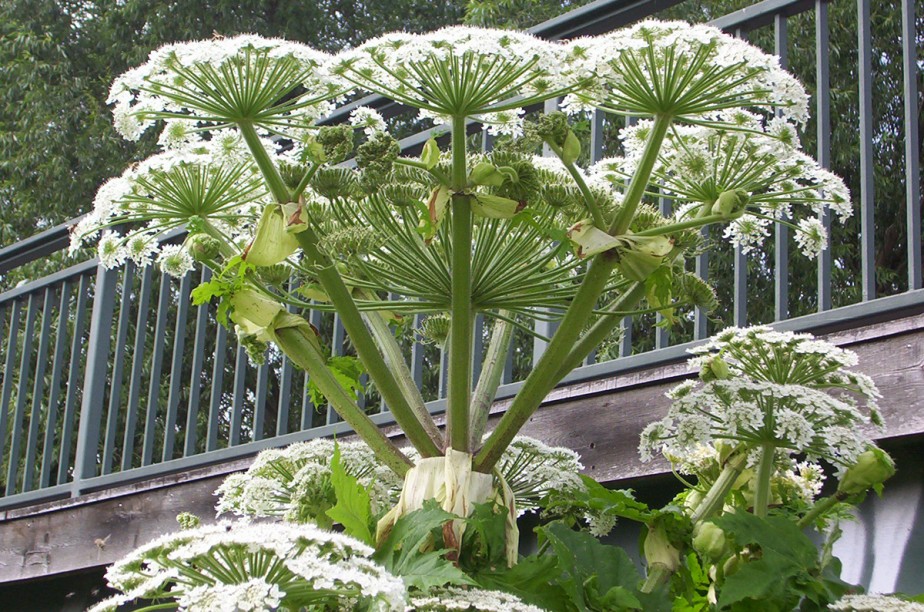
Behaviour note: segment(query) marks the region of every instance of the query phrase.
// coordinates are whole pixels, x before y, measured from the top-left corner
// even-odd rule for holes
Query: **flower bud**
[[[750,198],[748,193],[740,189],[722,192],[713,207],[713,212],[717,213],[730,218],[736,218],[742,215]]]
[[[569,130],[562,147],[561,159],[565,164],[570,165],[575,163],[580,155],[581,151],[581,143],[573,131]]]
[[[859,455],[855,464],[847,469],[839,484],[838,492],[850,495],[862,493],[872,487],[877,488],[895,473],[895,467],[892,458],[883,450],[875,446],[871,445],[866,451]]]
[[[725,554],[727,541],[724,531],[712,522],[704,522],[697,526],[692,544],[694,549],[707,559],[715,562]]]
[[[247,263],[257,266],[270,266],[284,261],[298,249],[298,242],[292,234],[286,231],[286,221],[280,206],[273,204],[265,207],[257,226],[253,240],[244,251],[243,258]]]
[[[649,526],[649,531],[645,540],[643,548],[645,557],[650,567],[660,563],[672,572],[674,572],[680,567],[680,555],[678,549],[673,546],[669,540],[663,525]]]
[[[720,355],[716,355],[711,359],[703,363],[699,375],[703,382],[710,382],[714,380],[726,380],[730,378],[731,374],[727,363]]]
[[[197,262],[202,263],[214,260],[219,256],[220,252],[221,242],[218,240],[206,234],[192,234],[186,241],[186,247],[192,258]]]
[[[469,180],[472,184],[493,187],[500,187],[504,182],[506,178],[504,174],[500,173],[494,165],[488,162],[480,162],[474,166],[469,176]]]

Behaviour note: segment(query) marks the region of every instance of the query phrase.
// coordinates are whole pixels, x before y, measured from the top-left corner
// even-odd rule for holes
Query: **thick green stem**
[[[472,384],[472,338],[474,313],[471,296],[471,266],[472,220],[471,197],[462,193],[467,181],[466,161],[465,119],[464,116],[452,118],[452,187],[456,192],[452,198],[451,236],[452,242],[451,277],[451,314],[449,344],[449,370],[447,396],[447,436],[450,446],[457,451],[469,452],[469,413]]]
[[[293,192],[292,195],[293,200],[297,200],[301,196],[311,180],[317,172],[321,165],[318,163],[314,163],[306,172]]]
[[[563,378],[581,363],[585,357],[605,339],[620,322],[622,317],[609,315],[600,317],[598,321],[574,344],[563,362],[558,374],[559,379]],[[612,312],[620,312],[633,309],[645,295],[645,283],[637,282],[629,286],[623,294],[606,309]]]
[[[327,365],[325,358],[305,336],[306,331],[294,327],[279,329],[276,333],[278,346],[295,364],[307,372],[334,409],[369,446],[380,460],[391,468],[400,476],[404,476],[412,465],[410,461],[400,450],[357,405],[354,397],[347,393],[336,379]]]
[[[482,472],[489,472],[517,433],[541,403],[547,394],[560,380],[559,374],[562,362],[567,356],[588,319],[592,314],[598,297],[605,288],[616,262],[615,258],[608,252],[595,257],[572,303],[566,311],[559,327],[539,361],[526,379],[507,411],[476,457],[475,468]]]
[[[267,153],[252,123],[248,121],[242,121],[237,124],[240,132],[266,181],[274,198],[278,203],[287,203],[291,201],[291,195],[278,169]]]
[[[816,519],[830,510],[836,505],[844,501],[850,495],[838,492],[830,496],[816,502],[810,510],[798,521],[797,525],[800,529],[804,529],[812,525]]]
[[[619,210],[608,231],[609,235],[618,236],[626,233],[634,217],[639,204],[648,186],[649,180],[660,150],[661,146],[671,124],[672,120],[669,116],[656,115],[643,154]]]
[[[641,593],[651,593],[661,586],[669,581],[674,572],[668,567],[662,563],[653,563],[648,569],[648,573],[645,581],[640,589]]]
[[[771,444],[764,444],[761,448],[761,454],[758,466],[753,512],[755,516],[763,518],[767,516],[771,490],[771,478],[774,472],[775,466],[774,460],[775,454],[775,446]]]
[[[470,436],[471,449],[477,448],[486,429],[490,408],[500,384],[513,331],[513,326],[509,321],[498,318],[495,322],[491,338],[482,367],[481,373],[472,398]],[[506,311],[500,311],[501,316],[509,317],[510,313]]]
[[[696,218],[668,225],[655,227],[638,232],[633,236],[657,236],[670,234],[684,230],[700,228],[711,224],[724,222],[729,220],[729,216],[719,214],[715,214],[700,218]]]
[[[559,158],[574,181],[582,195],[584,199],[586,208],[591,215],[593,220],[593,224],[600,229],[605,229],[605,220],[602,211],[580,172],[573,163],[566,163],[562,158],[562,152],[561,148],[550,142],[546,142],[549,147]]]
[[[562,378],[562,364],[568,361],[569,355],[585,324],[593,313],[597,300],[606,287],[611,273],[618,261],[610,250],[595,257],[573,301],[566,311],[559,327],[541,358],[525,381],[510,407],[475,459],[475,468],[479,471],[486,472],[491,470],[515,435],[541,403],[545,396]],[[671,123],[671,118],[667,116],[657,116],[641,159],[619,211],[610,228],[610,235],[619,235],[625,233],[646,190],[664,138]]]
[[[691,521],[695,524],[709,519],[723,509],[728,494],[740,476],[746,464],[747,457],[744,453],[735,452],[728,458],[722,471],[705,496],[691,514]]]
[[[383,315],[376,311],[362,312],[362,314],[383,355],[386,363],[394,375],[418,422],[420,422],[433,443],[439,447],[443,446],[442,434],[427,409],[423,398],[415,382],[397,342]]]
[[[381,354],[352,297],[333,261],[316,247],[318,240],[313,230],[309,227],[295,235],[301,248],[310,263],[316,268],[319,281],[336,309],[359,358],[375,383],[383,399],[388,405],[397,422],[416,449],[425,457],[442,455],[442,449],[431,440],[424,427],[416,418],[409,402]]]

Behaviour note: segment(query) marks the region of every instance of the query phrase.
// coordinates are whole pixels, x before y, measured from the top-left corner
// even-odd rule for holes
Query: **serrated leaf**
[[[547,526],[538,528],[538,532],[547,539],[558,557],[558,567],[564,576],[560,583],[580,611],[595,610],[594,602],[601,600],[601,593],[605,594],[615,587],[625,587],[634,597],[640,578],[633,562],[621,548],[605,545],[589,534],[572,530],[560,522],[553,522]]]
[[[397,576],[401,576],[407,585],[419,588],[426,588],[448,584],[461,585],[475,585],[474,581],[444,556],[447,551],[435,545],[442,542],[441,532],[444,524],[459,517],[443,510],[435,500],[426,500],[422,508],[406,514],[397,520],[386,538],[373,555],[373,559]]]
[[[551,610],[565,610],[570,608],[570,598],[561,586],[550,582],[556,573],[557,557],[550,555],[532,556],[523,558],[513,567],[475,574],[475,580],[481,587],[492,590],[500,590],[514,594],[527,603]]]
[[[334,506],[326,511],[327,516],[342,525],[346,533],[371,546],[375,544],[370,525],[372,521],[370,496],[367,489],[359,483],[357,479],[346,472],[341,462],[340,446],[336,444],[331,463],[331,483],[333,487],[337,502]]]

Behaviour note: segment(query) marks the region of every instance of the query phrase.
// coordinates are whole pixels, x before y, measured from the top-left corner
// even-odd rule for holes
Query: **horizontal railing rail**
[[[214,305],[191,305],[190,291],[211,273],[202,270],[174,280],[152,267],[106,270],[90,259],[0,294],[0,508],[28,505],[239,458],[268,447],[350,431],[331,409],[313,403],[309,379],[276,351],[268,350],[264,364],[252,364],[233,335],[217,323]],[[906,270],[896,294],[876,299],[873,150],[876,138],[871,95],[869,0],[856,3],[855,129],[832,116],[829,3],[816,0],[767,0],[712,21],[715,26],[764,46],[790,66],[790,51],[811,44],[812,63],[806,77],[815,109],[810,150],[825,167],[832,168],[832,125],[857,132],[859,227],[841,231],[836,240],[856,242],[857,258],[825,251],[815,269],[797,268],[789,256],[792,239],[785,227],[777,226],[772,246],[757,258],[758,275],[740,251],[718,245],[714,255],[696,260],[697,273],[717,279],[730,306],[724,320],[736,324],[776,321],[781,328],[805,331],[830,331],[924,310],[921,279],[919,134],[917,130],[918,64],[913,0],[895,0],[894,9],[901,13],[901,85],[903,156],[900,170],[905,199],[901,221],[905,229]],[[610,354],[591,359],[567,377],[565,383],[587,381],[682,359],[687,349],[719,326],[699,311],[684,331],[670,333],[650,317],[623,323],[623,338]],[[533,28],[534,34],[553,39],[602,33],[678,5],[676,0],[599,0]],[[411,334],[401,338],[416,382],[423,388],[432,413],[444,410],[445,357],[438,347],[421,343]],[[65,249],[73,220],[0,250],[0,274]],[[518,335],[506,363],[499,399],[510,398],[545,345],[525,333]],[[590,119],[586,140],[591,162],[619,152],[615,133],[627,120],[597,112]],[[335,312],[304,312],[337,356],[349,351],[343,327]],[[392,118],[409,110],[378,96],[367,96],[334,112],[326,122],[343,122],[355,106],[373,106]],[[385,426],[394,420],[372,390],[360,397],[374,421]],[[413,152],[439,130],[425,130],[400,140],[404,151]],[[756,293],[773,307],[747,302]],[[851,273],[860,278],[845,285],[841,279]],[[846,285],[855,299],[838,297]],[[549,333],[548,323],[536,323],[538,332]],[[475,351],[477,361],[485,348],[482,342]],[[652,339],[640,332],[655,328]],[[476,329],[486,331],[481,316]],[[792,27],[801,38],[791,40]]]

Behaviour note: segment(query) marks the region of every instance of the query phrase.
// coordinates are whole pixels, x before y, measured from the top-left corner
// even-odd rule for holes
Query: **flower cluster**
[[[464,612],[474,611],[483,612],[542,612],[541,608],[525,603],[515,596],[508,593],[474,588],[447,587],[428,590],[426,593],[411,596],[408,611],[425,612],[451,612],[455,611]]]
[[[666,418],[651,424],[643,431],[640,449],[643,460],[650,459],[654,451],[660,451],[683,462],[695,462],[701,445],[720,440],[753,448],[769,445],[792,453],[804,453],[809,459],[826,458],[843,468],[852,464],[872,442],[859,428],[870,423],[882,425],[876,403],[881,396],[870,377],[846,369],[857,364],[856,354],[807,335],[776,331],[768,327],[729,328],[705,344],[692,350],[698,355],[689,363],[700,370],[704,384],[686,380],[667,394],[673,401]]]
[[[578,475],[583,468],[578,453],[563,447],[551,447],[538,440],[524,436],[517,436],[507,448],[497,466],[498,473],[502,474],[515,496],[517,510],[522,514],[539,506],[540,500],[553,490],[565,492],[582,489],[583,485]]]
[[[772,223],[795,224],[795,238],[805,256],[814,257],[827,246],[827,233],[817,218],[829,206],[843,223],[853,214],[849,191],[842,180],[800,151],[798,139],[792,126],[779,118],[766,121],[761,116],[743,111],[719,114],[725,123],[734,124],[739,131],[709,126],[677,126],[667,134],[651,179],[660,186],[661,196],[675,200],[673,220],[680,222],[711,216],[729,222],[723,235],[746,253],[758,247],[768,236]],[[606,178],[613,186],[620,186],[634,173],[652,126],[651,121],[644,121],[625,129],[620,134],[625,150],[625,157],[603,159],[590,169],[591,176]]]
[[[475,116],[489,124],[496,124],[498,131],[509,133],[519,131],[519,107],[567,92],[575,83],[574,75],[561,59],[565,47],[522,33],[463,27],[452,27],[421,35],[391,33],[368,41],[357,48],[343,53],[334,59],[331,72],[363,89],[374,92],[421,110],[423,116],[444,120],[449,116]],[[504,104],[516,96],[523,96],[527,101]]]
[[[779,58],[768,54],[740,39],[707,25],[692,25],[681,21],[663,22],[648,20],[597,38],[577,39],[571,43],[566,59],[576,73],[594,78],[597,87],[586,87],[568,97],[564,102],[566,109],[579,111],[600,107],[619,113],[640,116],[668,115],[687,122],[708,123],[722,122],[710,115],[730,108],[757,107],[769,112],[774,108],[787,119],[802,125],[808,117],[808,96],[798,80],[780,67]]]
[[[828,610],[847,612],[924,612],[924,604],[906,600],[895,596],[876,594],[863,595],[859,593],[845,596],[836,602],[829,605]]]
[[[152,52],[146,63],[123,74],[114,81],[107,102],[113,105],[114,122],[118,131],[128,140],[136,140],[159,119],[178,119],[194,122],[192,129],[215,130],[236,119],[250,121],[273,133],[299,137],[316,117],[326,115],[331,108],[327,100],[340,92],[326,74],[324,67],[329,60],[328,56],[305,45],[284,40],[243,35],[238,37],[169,44]],[[181,138],[189,132],[180,126],[177,133]]]
[[[219,499],[216,509],[218,514],[229,513],[241,516],[280,516],[289,521],[318,523],[325,526],[331,523],[325,513],[337,502],[330,482],[331,470],[330,462],[335,450],[335,443],[328,439],[315,439],[310,441],[297,443],[281,449],[271,449],[261,452],[247,471],[228,476],[216,492]],[[347,473],[355,477],[369,491],[373,513],[380,513],[396,501],[402,482],[392,471],[378,461],[366,444],[356,441],[338,442],[342,465]]]
[[[317,605],[339,609],[403,610],[406,594],[403,582],[369,559],[373,552],[371,548],[345,535],[324,531],[309,525],[224,523],[179,532],[161,537],[139,548],[109,568],[106,575],[109,584],[122,593],[95,606],[94,612],[114,610],[123,603],[138,599],[175,599],[180,609],[202,611],[295,609]]]

